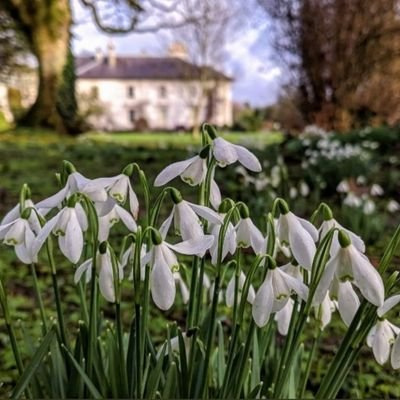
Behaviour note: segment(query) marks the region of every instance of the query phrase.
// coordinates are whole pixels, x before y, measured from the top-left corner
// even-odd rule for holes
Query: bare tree
[[[398,12],[399,1],[395,0],[259,0],[272,18],[275,28],[275,47],[293,73],[294,82],[299,94],[300,108],[307,121],[316,122],[328,129],[346,129],[355,124],[362,109],[374,113],[382,109],[375,100],[366,104],[366,98],[374,99],[374,95],[379,95],[377,82],[382,78],[387,84],[390,76],[389,90],[399,85],[400,23]],[[392,101],[392,105],[398,109],[398,105]]]

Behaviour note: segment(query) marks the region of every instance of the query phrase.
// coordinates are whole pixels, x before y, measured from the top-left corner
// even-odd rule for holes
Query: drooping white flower
[[[283,308],[275,314],[274,318],[277,323],[278,331],[281,335],[286,336],[288,332],[289,327],[294,305],[294,300],[290,298],[289,300]]]
[[[386,208],[390,213],[394,213],[400,210],[400,204],[396,201],[392,199],[387,204]]]
[[[362,205],[362,201],[360,197],[359,197],[355,194],[351,192],[349,192],[343,201],[343,204],[348,206],[357,208],[361,206]]]
[[[329,292],[327,292],[325,297],[321,303],[320,305],[316,306],[316,319],[320,322],[320,326],[321,330],[324,330],[326,326],[330,323],[332,314],[335,311],[336,307],[336,302],[332,301],[329,295]]]
[[[236,231],[232,223],[229,222],[223,242],[222,253],[221,261],[223,261],[226,257],[229,254],[233,255],[236,250]],[[220,224],[212,224],[210,234],[214,236],[214,241],[211,247],[210,246],[211,261],[213,265],[216,265],[218,260],[218,248],[219,236],[222,225]],[[224,218],[224,214],[219,213],[221,217]]]
[[[214,157],[220,167],[224,167],[238,161],[246,168],[252,171],[256,172],[260,172],[262,169],[261,165],[256,156],[244,147],[242,146],[233,144],[220,137],[218,137],[213,140],[212,148]]]
[[[335,305],[342,319],[346,326],[350,326],[351,323],[359,307],[360,303],[359,299],[352,286],[349,281],[342,282],[337,280],[335,276],[330,286],[329,293],[331,299],[336,300]]]
[[[309,222],[296,216],[291,212],[289,211],[284,214],[282,212],[278,220],[277,235],[281,243],[284,242],[288,243],[293,256],[300,265],[307,269],[311,269],[312,264],[316,249],[315,243],[318,239],[318,233],[316,228]]]
[[[367,345],[372,348],[375,359],[381,365],[385,364],[388,360],[391,352],[391,348],[394,342],[391,360],[392,366],[396,369],[400,367],[400,356],[398,340],[397,338],[395,342],[395,337],[399,335],[400,329],[391,323],[386,319],[381,319],[371,329],[367,337]]]
[[[303,197],[307,197],[309,195],[310,191],[310,189],[308,185],[305,181],[301,181],[300,184],[299,189],[300,193]]]
[[[101,178],[94,179],[84,186],[84,191],[88,193],[95,193],[103,190],[113,199],[117,202],[122,205],[127,201],[129,201],[129,208],[134,218],[136,219],[138,215],[139,209],[139,203],[136,194],[133,189],[131,184],[130,177],[124,173],[122,173],[113,177]]]
[[[363,297],[373,304],[379,307],[383,304],[384,296],[384,288],[381,276],[365,255],[359,252],[355,246],[351,242],[345,232],[339,231],[339,239],[340,247],[336,253],[327,263],[324,271],[315,293],[314,300],[318,305],[324,298],[333,279],[335,278],[340,282],[344,282],[349,281],[358,287]]]
[[[156,178],[154,184],[157,187],[162,186],[178,176],[180,176],[182,180],[192,186],[196,186],[200,184],[204,181],[206,175],[207,169],[206,158],[202,158],[198,155],[193,157],[186,160],[173,163],[168,166],[161,171]]]
[[[370,194],[373,196],[382,196],[384,193],[384,191],[382,187],[378,184],[373,184],[370,189]]]
[[[160,309],[165,310],[169,309],[172,305],[174,301],[176,292],[175,281],[173,270],[178,268],[178,261],[174,252],[190,255],[199,254],[203,254],[213,244],[214,237],[209,235],[205,235],[200,238],[193,239],[173,245],[161,240],[161,234],[148,254],[149,263],[151,267],[150,280],[152,297],[154,302]]]
[[[255,225],[251,219],[247,216],[244,218],[240,218],[240,219],[235,228],[236,230],[236,239],[237,247],[247,248],[251,246],[256,254],[259,254],[265,246],[265,239],[263,235],[259,229]]]
[[[28,220],[21,217],[19,217],[7,223],[0,226],[0,240],[2,239],[4,244],[14,247],[15,252],[17,256],[22,262],[26,264],[30,264],[37,261],[37,255],[32,253],[32,248],[35,237],[35,234]]]
[[[79,260],[82,253],[84,241],[83,240],[83,232],[87,230],[88,226],[88,223],[86,215],[82,207],[78,202],[72,207],[68,206],[64,208],[55,216],[46,223],[35,239],[32,248],[32,253],[35,258],[47,238],[52,233],[58,237],[58,241],[61,252],[73,263],[76,264]]]
[[[234,273],[227,286],[226,293],[225,292],[226,303],[228,307],[233,307],[235,298],[236,284],[236,278]],[[240,302],[242,291],[246,280],[246,276],[243,271],[241,271],[238,280],[238,294],[237,299],[238,303]],[[255,293],[254,289],[252,285],[250,285],[247,297],[247,301],[251,304],[253,303],[255,297]]]
[[[350,191],[350,187],[348,182],[346,180],[342,180],[338,185],[336,189],[338,193],[348,193]]]
[[[179,288],[181,293],[182,299],[183,304],[187,304],[189,301],[190,293],[189,295],[189,290],[187,286],[180,273],[178,272],[174,272],[173,274],[175,281]]]
[[[125,269],[125,267],[132,263],[133,263],[135,254],[135,243],[131,243],[131,244],[120,257],[119,263],[120,261],[121,268]],[[147,262],[149,261],[148,256],[146,258],[147,250],[147,245],[143,243],[140,252],[140,278],[143,282],[145,278],[145,270]],[[128,279],[133,281],[133,272],[134,274],[133,268],[130,268],[130,273]]]
[[[175,233],[181,236],[184,241],[196,238],[201,238],[204,234],[203,228],[199,216],[211,223],[217,225],[222,223],[222,218],[214,211],[207,207],[194,204],[180,199],[176,199],[177,202],[174,205],[171,213],[161,226],[160,231],[164,239],[172,223],[174,223]]]
[[[302,300],[306,301],[308,296],[308,288],[303,282],[289,275],[280,268],[268,269],[265,280],[257,292],[253,303],[252,312],[253,317],[256,324],[261,327],[267,323],[272,313],[280,311],[285,306],[294,291]]]
[[[119,205],[115,203],[114,207],[106,215],[99,217],[99,233],[98,238],[100,242],[107,241],[111,227],[120,221],[123,223],[130,232],[136,232],[137,228],[137,225],[133,217],[129,212]]]
[[[289,191],[289,196],[291,199],[295,199],[298,195],[298,192],[296,187],[291,187]]]
[[[335,228],[344,231],[350,238],[353,244],[360,252],[365,253],[365,244],[363,240],[357,235],[351,231],[345,228],[332,217],[332,218],[324,220],[320,227],[318,231],[321,239],[323,239],[331,229]],[[331,255],[337,252],[340,246],[338,238],[338,231],[335,231],[333,235],[331,247]]]
[[[114,274],[110,252],[108,248],[105,253],[98,252],[96,262],[98,270],[99,278],[99,285],[100,291],[104,298],[111,303],[115,302],[115,289]],[[77,284],[81,279],[84,274],[85,277],[85,282],[88,283],[92,278],[92,267],[93,259],[91,258],[81,264],[76,270],[74,276],[74,282]],[[123,280],[123,266],[118,262],[116,266],[117,269],[119,281]]]
[[[363,211],[365,215],[370,215],[374,213],[376,208],[374,201],[371,199],[367,199],[364,203],[363,207]]]

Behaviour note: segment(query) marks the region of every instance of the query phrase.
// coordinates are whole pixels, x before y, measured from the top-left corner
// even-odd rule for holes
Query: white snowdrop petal
[[[233,274],[227,286],[226,293],[225,292],[226,301],[226,305],[229,307],[233,307],[234,303],[235,287],[235,274]]]
[[[346,281],[347,282],[339,283],[338,302],[338,309],[341,317],[346,326],[350,325],[357,311],[360,304],[359,300],[350,282]]]
[[[102,242],[108,240],[110,229],[110,220],[108,215],[104,216],[99,218],[99,225],[98,238],[99,242]]]
[[[171,225],[174,216],[174,212],[175,204],[170,214],[166,220],[164,221],[159,229],[159,233],[160,233],[162,238],[165,239],[167,235]]]
[[[211,205],[216,209],[220,206],[222,199],[221,193],[219,188],[217,184],[214,179],[211,179],[210,201]]]
[[[265,280],[257,292],[252,306],[252,315],[255,322],[259,327],[263,327],[268,321],[270,317],[274,300],[273,289],[272,285],[271,276],[267,276]]]
[[[74,283],[76,284],[80,281],[83,274],[85,273],[86,275],[86,282],[88,282],[89,281],[91,277],[92,259],[90,258],[81,264],[76,270],[74,274]]]
[[[326,293],[326,295],[324,299],[320,305],[320,307],[318,311],[318,318],[320,319],[321,325],[321,329],[324,330],[326,326],[330,323],[332,314],[332,302],[329,297],[329,293]]]
[[[288,332],[289,327],[293,309],[293,301],[290,299],[282,309],[275,314],[275,319],[277,322],[278,331],[281,335],[286,336]]]
[[[39,212],[45,215],[52,209],[60,206],[62,202],[66,197],[68,193],[68,189],[69,188],[65,187],[55,194],[41,201],[36,204],[36,208],[40,211]]]
[[[110,256],[108,252],[107,254],[102,255],[98,258],[102,261],[100,261],[99,284],[99,288],[101,293],[106,300],[112,303],[115,302],[115,291],[113,273]]]
[[[177,252],[181,254],[191,255],[195,254],[199,254],[203,253],[210,248],[214,241],[214,236],[210,235],[204,235],[204,237],[187,240],[174,245],[164,242],[168,247]]]
[[[186,202],[193,210],[195,213],[209,222],[213,224],[222,224],[223,220],[219,215],[219,214],[208,207],[203,206],[192,203]]]
[[[384,301],[384,287],[382,279],[378,272],[365,256],[358,252],[358,250],[353,247],[350,249],[351,253],[351,259],[354,278],[356,284],[365,298],[370,302],[378,307],[382,305]]]
[[[372,348],[374,342],[374,338],[376,331],[377,327],[375,324],[370,330],[367,336],[366,341],[367,345],[371,348]]]
[[[121,174],[118,175],[113,177],[109,177],[97,178],[90,181],[85,184],[82,189],[83,192],[88,193],[99,191],[100,191],[112,185],[118,180],[120,179],[121,175]]]
[[[308,221],[302,218],[298,217],[297,218],[298,220],[304,229],[309,233],[315,243],[316,242],[318,241],[318,231],[314,225]]]
[[[381,321],[377,323],[377,328],[374,335],[373,345],[372,348],[374,356],[377,362],[381,365],[385,364],[389,358],[390,352],[390,345],[391,347],[390,340],[391,338],[389,333],[388,328],[385,323],[385,321]]]
[[[391,364],[394,370],[395,368],[396,370],[400,368],[400,335],[398,335],[393,345],[393,346],[391,354]]]
[[[156,178],[154,184],[156,187],[165,185],[167,183],[179,175],[182,174],[189,165],[196,160],[197,156],[193,157],[183,161],[176,162],[168,166],[161,171]]]
[[[78,262],[83,250],[83,236],[82,231],[75,212],[73,212],[67,225],[65,235],[59,235],[59,243],[60,249],[65,256],[74,264]]]
[[[79,203],[78,202],[75,206],[75,211],[80,225],[82,230],[85,231],[88,229],[88,220],[85,212],[81,204]]]
[[[244,147],[239,145],[234,145],[237,154],[238,160],[244,167],[254,172],[260,172],[262,169],[260,162],[254,154]]]
[[[237,161],[238,157],[237,152],[235,146],[224,139],[220,137],[213,140],[213,154],[218,164],[222,167],[229,165]]]
[[[130,232],[136,232],[137,230],[137,225],[134,219],[130,213],[122,207],[118,205],[115,206],[115,211],[123,223]]]
[[[302,300],[307,301],[309,291],[307,286],[301,281],[291,276],[283,271],[279,268],[277,268],[277,271],[285,282],[287,286],[297,294]]]
[[[400,302],[400,295],[395,295],[385,300],[382,306],[378,308],[377,313],[379,317],[382,317],[383,316],[395,306]]]
[[[58,221],[60,214],[61,213],[59,213],[47,222],[43,227],[37,236],[32,245],[32,254],[33,256],[37,255],[47,238],[50,234],[56,225]]]
[[[313,304],[321,304],[324,300],[335,274],[337,267],[339,259],[338,254],[329,260],[326,265],[318,285],[315,291],[313,300]]]
[[[128,187],[129,197],[129,202],[130,210],[134,218],[137,219],[139,212],[139,202],[136,194],[131,187],[129,183]]]
[[[8,224],[16,219],[20,216],[20,205],[19,203],[11,209],[4,217],[1,222],[0,225],[4,225]]]
[[[33,261],[33,259],[29,249],[26,248],[24,244],[19,244],[14,247],[14,250],[18,258],[22,263],[27,264],[31,264]]]

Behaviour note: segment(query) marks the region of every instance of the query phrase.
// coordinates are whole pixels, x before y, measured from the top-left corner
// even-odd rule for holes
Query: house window
[[[99,95],[99,88],[96,86],[92,86],[91,89],[90,94],[91,92],[91,97],[94,99],[98,99]]]
[[[135,88],[133,86],[129,86],[128,89],[127,94],[128,98],[134,98],[135,96]]]
[[[129,110],[129,118],[130,122],[134,123],[136,119],[136,117],[135,110],[131,110],[133,109]]]
[[[160,110],[161,124],[165,126],[167,122],[168,114],[168,107],[166,106],[160,106]]]
[[[167,90],[165,86],[160,86],[159,89],[159,97],[162,98],[166,98],[167,96]]]

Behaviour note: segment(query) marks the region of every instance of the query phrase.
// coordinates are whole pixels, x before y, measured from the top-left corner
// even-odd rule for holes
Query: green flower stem
[[[64,344],[66,348],[69,348],[66,335],[66,331],[63,313],[61,304],[61,300],[58,283],[57,276],[57,272],[53,252],[52,239],[50,235],[46,242],[46,247],[47,255],[51,271],[52,281],[53,288],[54,292],[59,328],[62,344]]]
[[[186,330],[188,331],[194,327],[194,322],[196,302],[202,301],[196,295],[198,276],[197,272],[198,272],[199,257],[193,256],[192,262],[192,266],[191,271],[192,269],[190,288],[187,319]]]
[[[43,327],[43,333],[46,333],[48,329],[46,315],[44,306],[38,283],[37,275],[36,272],[35,265],[33,262],[31,265],[31,270],[33,281],[34,288],[36,297],[39,307],[40,314]]]
[[[236,258],[235,277],[234,275],[235,281],[235,287],[234,300],[233,311],[232,322],[233,326],[236,326],[237,313],[239,297],[239,290],[240,292],[239,284],[239,280],[241,269],[241,253],[240,249],[237,249],[236,254]]]

